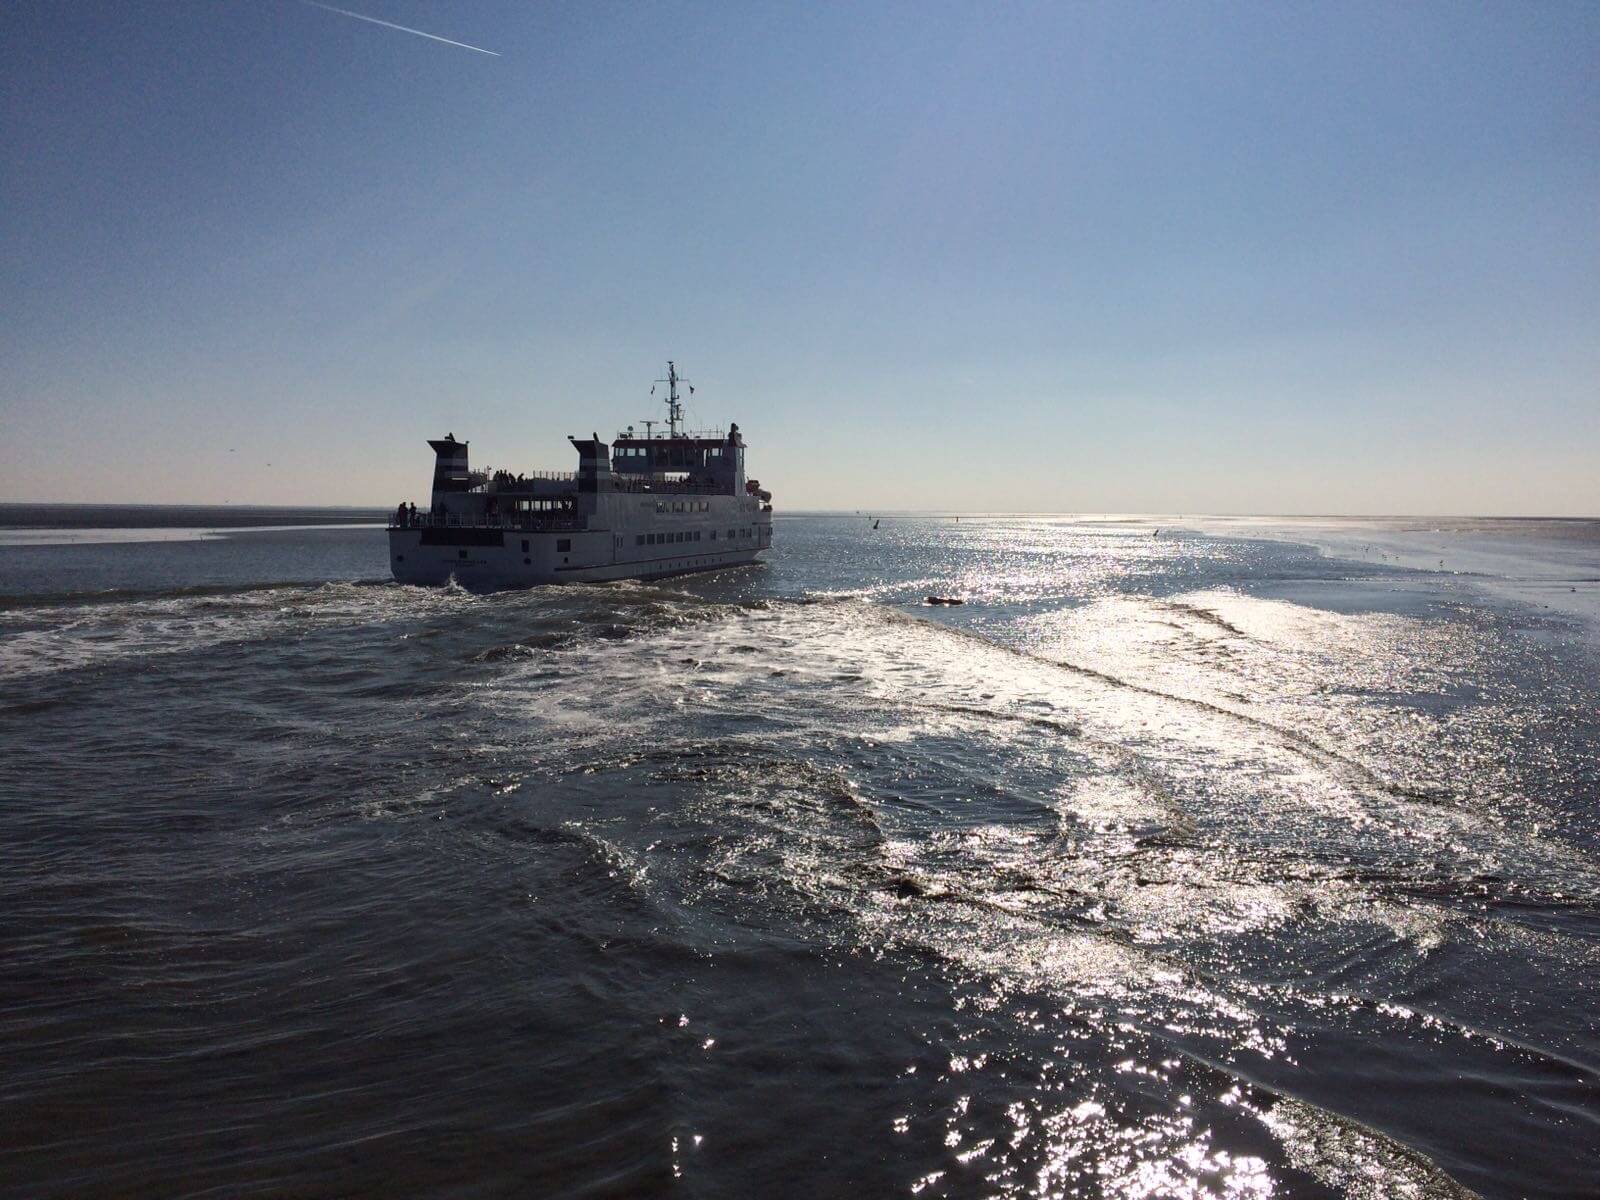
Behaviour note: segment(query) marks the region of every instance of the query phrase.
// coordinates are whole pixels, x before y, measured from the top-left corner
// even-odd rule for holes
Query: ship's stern
[[[453,568],[443,555],[426,553],[432,547],[422,547],[420,528],[391,527],[388,531],[388,542],[391,571],[394,579],[401,584],[428,586],[439,586],[448,582]]]

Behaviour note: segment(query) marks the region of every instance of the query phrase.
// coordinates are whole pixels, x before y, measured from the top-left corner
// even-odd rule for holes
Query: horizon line
[[[953,515],[996,518],[1009,517],[1049,517],[1087,519],[1123,518],[1145,520],[1255,519],[1410,520],[1501,520],[1600,521],[1600,513],[1584,515],[1541,513],[1397,512],[1234,512],[1197,510],[1190,512],[1118,510],[972,509],[938,508],[904,509],[851,508],[801,508],[772,514],[777,518],[813,516],[912,517]],[[0,508],[46,507],[112,509],[120,508],[167,509],[247,508],[292,511],[369,511],[388,514],[394,506],[386,504],[297,504],[280,502],[9,500],[0,500]]]

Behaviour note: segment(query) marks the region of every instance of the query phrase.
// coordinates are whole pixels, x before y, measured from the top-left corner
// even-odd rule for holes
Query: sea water
[[[85,538],[99,520],[3,511],[0,558],[0,1193],[17,1196],[1349,1196],[1593,1196],[1600,1188],[1600,655],[1585,608],[1514,588],[1533,563],[1539,590],[1592,600],[1600,569],[1600,524],[1451,527],[1459,564],[1414,527],[927,516],[781,516],[764,566],[681,579],[480,595],[388,583],[383,530],[323,513],[336,526],[243,530],[204,512]]]

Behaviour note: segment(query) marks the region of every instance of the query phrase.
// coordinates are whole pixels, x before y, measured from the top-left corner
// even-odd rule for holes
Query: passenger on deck
[[[396,524],[403,527],[407,524],[407,508],[405,502],[401,502],[397,507],[395,518]]]

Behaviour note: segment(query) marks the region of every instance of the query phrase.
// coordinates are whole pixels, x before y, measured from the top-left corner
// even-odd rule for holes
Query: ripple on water
[[[963,528],[968,611],[927,620],[882,603],[955,588],[938,562],[802,604],[718,585],[585,587],[502,595],[332,584],[0,611],[11,720],[27,737],[0,767],[8,793],[0,924],[15,967],[0,984],[10,1048],[5,1095],[24,1172],[79,1191],[227,1193],[367,1190],[402,1177],[408,1192],[658,1192],[680,1179],[696,1193],[1416,1196],[1572,1194],[1594,1162],[1596,870],[1563,800],[1578,785],[1569,754],[1540,759],[1567,683],[1479,616],[1324,611],[1212,585],[1145,594],[1156,580],[1261,553],[1214,543],[1202,553],[1110,531],[1065,535],[1040,522],[1007,549]],[[1070,604],[1043,603],[1067,579],[1082,585]],[[1036,558],[1077,555],[1064,574]]]

